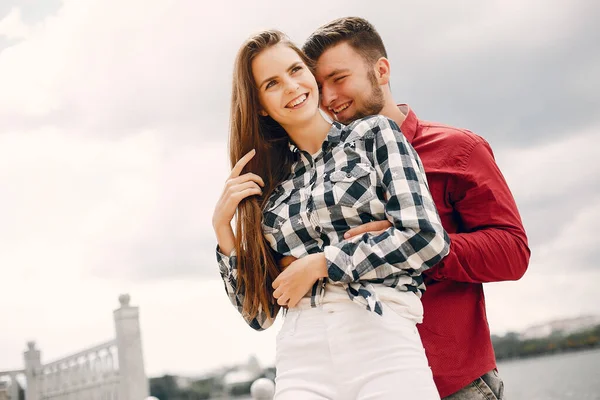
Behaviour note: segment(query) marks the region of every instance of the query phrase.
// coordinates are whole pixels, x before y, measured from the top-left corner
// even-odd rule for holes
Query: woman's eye
[[[294,73],[302,69],[302,67],[301,66],[297,66],[293,68],[291,72]]]
[[[334,82],[339,82],[348,76],[342,76],[340,77],[339,77],[335,79],[334,78]]]
[[[276,81],[271,81],[266,85],[266,89],[268,89],[275,85],[276,83]]]

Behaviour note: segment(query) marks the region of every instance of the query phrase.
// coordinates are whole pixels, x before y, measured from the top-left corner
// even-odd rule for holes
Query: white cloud
[[[147,131],[117,139],[85,138],[50,130],[0,135],[0,183],[3,196],[0,217],[4,221],[0,236],[5,243],[14,244],[0,254],[0,262],[5,265],[18,265],[44,269],[43,264],[59,262],[62,270],[91,272],[100,277],[118,276],[130,278],[165,276],[173,273],[183,263],[198,273],[207,270],[207,262],[214,263],[214,250],[210,220],[212,209],[219,195],[218,190],[227,175],[226,149],[223,143],[206,143],[203,147],[169,144],[167,135]],[[145,271],[157,261],[162,265],[155,266],[163,271]],[[210,262],[200,257],[210,253]]]
[[[543,0],[532,0],[525,2],[515,0],[481,3],[474,7],[470,2],[463,2],[462,13],[463,23],[454,25],[443,34],[446,41],[452,43],[452,51],[458,48],[473,48],[510,45],[522,48],[529,48],[544,47],[558,40],[562,40],[564,34],[576,26],[579,13],[578,7],[551,7]],[[455,3],[448,3],[446,7],[450,13],[455,6]],[[434,40],[440,40],[437,36]]]
[[[595,203],[586,205],[569,216],[564,216],[568,221],[565,227],[555,234],[553,239],[531,248],[532,252],[529,269],[521,280],[514,282],[504,282],[485,285],[489,321],[492,332],[517,331],[532,325],[557,318],[599,313],[600,295],[597,289],[597,283],[600,278],[596,257],[592,258],[590,254],[597,254],[600,247],[600,237],[597,232],[600,221],[600,210]],[[553,226],[549,224],[547,229],[552,230]]]
[[[592,257],[600,246],[600,237],[597,233],[597,228],[600,224],[599,194],[593,186],[600,178],[599,151],[596,145],[598,129],[590,128],[580,132],[572,132],[559,141],[528,149],[505,149],[497,155],[498,162],[520,207],[534,213],[531,207],[538,208],[544,203],[550,213],[543,220],[523,215],[532,253],[529,269],[521,280],[514,282],[504,282],[485,285],[490,326],[493,332],[517,331],[526,327],[555,318],[586,314],[598,314],[600,299],[596,286],[600,275],[599,265],[593,265]],[[583,196],[583,190],[588,190],[591,194]]]
[[[9,39],[22,39],[26,38],[29,34],[29,27],[22,21],[20,9],[15,7],[11,9],[7,15],[0,21],[0,37],[4,36]]]
[[[588,186],[597,180],[600,175],[600,165],[597,161],[600,157],[600,150],[597,145],[599,139],[598,134],[600,127],[590,127],[578,132],[568,131],[561,140],[553,141],[543,145],[525,149],[513,148],[504,149],[497,154],[497,160],[511,188],[523,203],[528,203],[576,193],[583,186]]]

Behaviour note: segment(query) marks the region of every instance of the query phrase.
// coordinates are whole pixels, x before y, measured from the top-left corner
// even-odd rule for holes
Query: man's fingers
[[[232,169],[231,173],[230,174],[230,178],[234,178],[239,176],[241,172],[246,165],[253,157],[255,155],[256,151],[253,149],[242,157],[235,165]]]
[[[344,234],[344,238],[347,239],[369,232],[375,232],[380,233],[380,231],[383,231],[392,226],[391,222],[387,221],[375,221],[369,222],[349,230]]]

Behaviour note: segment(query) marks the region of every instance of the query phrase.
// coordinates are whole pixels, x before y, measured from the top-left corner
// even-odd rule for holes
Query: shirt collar
[[[333,121],[330,129],[323,143],[322,149],[328,148],[326,147],[331,146],[338,144],[341,140],[341,135],[345,126],[337,121]],[[289,139],[289,148],[292,153],[298,154],[301,150]]]
[[[410,144],[417,137],[419,124],[418,118],[408,104],[398,104],[399,110],[406,116],[400,127],[401,131]]]

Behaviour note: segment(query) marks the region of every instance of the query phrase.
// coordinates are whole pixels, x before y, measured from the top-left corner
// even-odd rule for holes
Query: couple
[[[300,50],[278,31],[263,32],[246,41],[238,53],[234,70],[230,144],[232,171],[212,218],[218,243],[217,258],[227,294],[247,322],[257,331],[268,328],[283,306],[286,318],[277,338],[276,367],[276,399],[484,399],[503,398],[503,383],[498,376],[486,318],[482,282],[520,279],[527,267],[530,252],[515,202],[485,140],[470,132],[419,120],[408,106],[395,104],[390,91],[390,66],[382,40],[371,24],[360,18],[342,18],[317,29]],[[230,226],[236,214],[235,232]],[[334,117],[331,124],[322,114]]]

